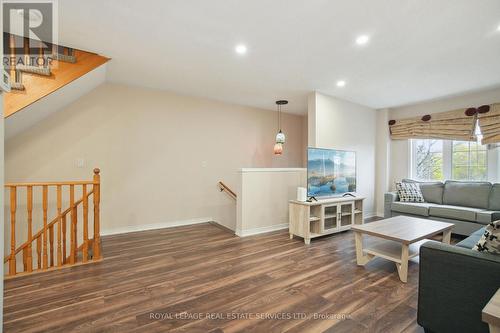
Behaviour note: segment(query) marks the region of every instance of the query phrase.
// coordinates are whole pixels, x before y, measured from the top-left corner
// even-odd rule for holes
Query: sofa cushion
[[[477,212],[483,211],[482,209],[467,207],[448,205],[434,205],[429,208],[429,215],[431,216],[442,217],[451,219],[467,221],[476,222],[476,216]]]
[[[489,200],[492,184],[488,182],[472,182],[450,181],[446,181],[444,187],[443,204],[448,205],[471,207],[488,209],[489,204]]]
[[[484,232],[480,239],[477,243],[472,249],[479,252],[485,252],[500,255],[500,219],[499,221],[493,222],[489,224],[485,227]]]
[[[421,191],[425,201],[430,203],[443,204],[444,183],[439,183],[433,184],[427,183],[429,184],[420,184]]]
[[[465,248],[470,249],[471,249],[475,246],[482,236],[484,234],[485,228],[481,228],[473,233],[471,235],[460,242],[456,244],[456,246]]]
[[[490,194],[489,199],[489,209],[492,210],[500,211],[500,184],[496,183],[498,184],[493,184]]]
[[[476,213],[476,221],[482,224],[488,224],[494,221],[499,220],[500,220],[500,211],[493,211],[485,210]]]
[[[391,206],[391,210],[394,211],[402,213],[416,215],[425,216],[429,216],[429,207],[433,204],[423,203],[407,202],[403,202],[397,201],[399,202],[393,202]]]
[[[403,179],[402,182],[414,183],[418,183],[423,196],[425,202],[440,204],[443,204],[444,183],[440,182],[422,182],[410,179]]]

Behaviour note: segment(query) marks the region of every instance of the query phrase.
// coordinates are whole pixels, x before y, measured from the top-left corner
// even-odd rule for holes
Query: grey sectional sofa
[[[420,186],[423,196],[426,202],[422,203],[400,202],[396,192],[390,192],[385,194],[384,218],[400,215],[405,215],[454,223],[453,233],[464,235],[468,236],[492,221],[500,220],[500,184],[494,184],[487,182],[475,182],[448,181],[444,182],[418,182]],[[416,182],[416,181],[404,178],[403,182]]]
[[[454,333],[458,332],[477,333],[488,333],[488,325],[481,320],[481,311],[500,287],[500,255],[479,252],[471,250],[484,232],[483,227],[455,246],[433,241],[425,242],[420,248],[420,256],[418,304],[417,322],[428,332],[435,333]]]

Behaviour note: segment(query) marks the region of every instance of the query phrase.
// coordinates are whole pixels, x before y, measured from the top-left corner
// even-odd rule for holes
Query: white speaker
[[[297,201],[305,202],[307,199],[307,189],[303,187],[298,187],[297,190]]]

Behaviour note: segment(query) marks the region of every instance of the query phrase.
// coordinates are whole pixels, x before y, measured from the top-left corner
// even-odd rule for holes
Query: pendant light
[[[280,143],[275,143],[274,148],[274,154],[277,155],[281,155],[283,152],[283,145]]]
[[[282,132],[281,127],[281,110],[282,106],[288,104],[288,100],[278,100],[277,102],[276,100],[278,115],[278,132],[276,136],[275,144],[274,149],[274,153],[277,155],[281,155],[283,151],[283,145],[285,142],[286,138],[284,133]]]

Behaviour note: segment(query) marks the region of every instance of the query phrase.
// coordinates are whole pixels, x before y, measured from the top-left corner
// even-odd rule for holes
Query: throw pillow
[[[481,252],[486,252],[494,254],[500,254],[500,219],[499,221],[493,222],[487,225],[484,233],[478,242],[472,249]]]
[[[398,193],[401,202],[421,202],[419,203],[425,202],[422,193],[418,184],[416,183],[410,183],[398,182],[400,183],[396,183],[396,189]]]

